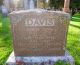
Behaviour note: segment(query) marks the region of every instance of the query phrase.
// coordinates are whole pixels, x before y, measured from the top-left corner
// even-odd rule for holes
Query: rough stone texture
[[[26,11],[19,11],[15,12],[17,11],[11,13],[10,16],[11,20],[11,24],[13,33],[13,41],[14,51],[16,56],[54,56],[52,55],[58,56],[58,55],[60,56],[65,54],[66,39],[68,27],[70,18],[70,15],[67,13],[62,12],[58,11],[54,11],[40,10],[28,10]]]
[[[35,63],[37,63],[36,65],[42,65],[42,63],[44,63],[44,65],[54,65],[57,60],[64,60],[66,62],[70,63],[71,65],[75,65],[75,62],[72,56],[71,56],[68,51],[66,51],[64,56],[46,56],[46,57],[45,56],[37,56],[37,57],[32,56],[32,57],[16,57],[14,56],[14,52],[11,53],[11,55],[9,56],[8,60],[7,60],[6,65],[16,65],[16,60],[19,61],[20,60],[20,61],[24,61],[26,64],[25,65],[30,65],[31,64],[31,65],[35,65]],[[50,61],[52,62],[49,64]],[[15,60],[15,59],[17,59]],[[47,63],[47,64],[46,64]]]

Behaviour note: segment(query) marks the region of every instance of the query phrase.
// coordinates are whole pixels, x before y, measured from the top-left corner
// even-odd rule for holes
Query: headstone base
[[[55,62],[59,60],[63,60],[68,62],[72,65],[75,65],[75,62],[73,58],[69,53],[70,52],[66,51],[64,56],[39,56],[33,57],[35,56],[29,57],[16,57],[14,56],[14,52],[12,52],[8,59],[6,63],[6,65],[16,65],[16,61],[17,62],[23,63],[19,61],[23,61],[26,62],[21,65],[25,65],[43,65],[44,62],[44,65],[54,65]],[[22,64],[18,64],[20,65]],[[16,59],[16,60],[15,61],[15,59]],[[51,61],[51,62],[50,63],[50,61]],[[26,63],[27,64],[25,64],[25,63]]]

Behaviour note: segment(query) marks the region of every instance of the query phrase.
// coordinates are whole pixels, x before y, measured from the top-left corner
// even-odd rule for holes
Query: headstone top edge
[[[48,10],[40,9],[29,9],[31,10],[26,10],[14,11],[9,14],[18,14],[23,13],[34,12],[39,12],[37,13],[43,12]]]
[[[64,15],[65,14],[70,16],[70,14],[62,11],[55,11],[51,10],[39,9],[29,9],[31,10],[26,10],[14,11],[10,13],[10,15],[19,14],[31,12],[41,13],[44,12],[50,12],[58,14],[59,12],[59,14],[63,14]]]

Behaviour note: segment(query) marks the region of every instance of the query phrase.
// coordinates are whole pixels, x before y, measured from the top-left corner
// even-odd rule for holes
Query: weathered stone
[[[53,55],[57,56],[59,55],[63,55],[65,54],[66,38],[68,28],[70,17],[71,16],[67,13],[58,11],[54,11],[40,10],[26,10],[28,11],[24,11],[12,12],[10,15],[12,26],[13,34],[14,51],[16,56],[52,56],[50,55],[54,56]]]
[[[16,60],[21,60],[21,61],[24,61],[27,65],[33,65],[34,63],[36,63],[36,65],[40,65],[40,63],[43,63],[44,65],[49,65],[50,64],[50,65],[55,65],[55,62],[59,60],[62,60],[71,64],[71,65],[75,65],[75,61],[74,61],[74,58],[69,54],[69,52],[67,51],[66,51],[64,56],[37,56],[37,57],[32,56],[32,57],[15,57],[14,52],[11,53],[11,55],[9,57],[6,63],[6,65],[16,65]],[[48,63],[50,63],[48,64]],[[15,59],[16,58],[16,59]]]

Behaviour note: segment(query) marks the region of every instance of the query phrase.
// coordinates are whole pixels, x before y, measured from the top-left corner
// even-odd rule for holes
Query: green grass
[[[68,34],[67,44],[67,48],[72,56],[74,57],[75,61],[75,65],[80,65],[80,14],[77,14],[73,16],[70,22]],[[2,17],[0,14],[0,65],[4,65],[6,60],[7,60],[8,57],[12,50],[12,39],[10,27],[10,21],[8,17]]]
[[[73,57],[74,57],[75,61],[75,65],[80,65],[80,14],[77,14],[73,16],[70,22],[70,24],[68,34],[67,44],[67,48]]]
[[[8,17],[3,17],[1,14],[0,17],[0,65],[4,65],[6,60],[7,60],[8,57],[12,50],[12,38],[10,28],[10,22]]]

